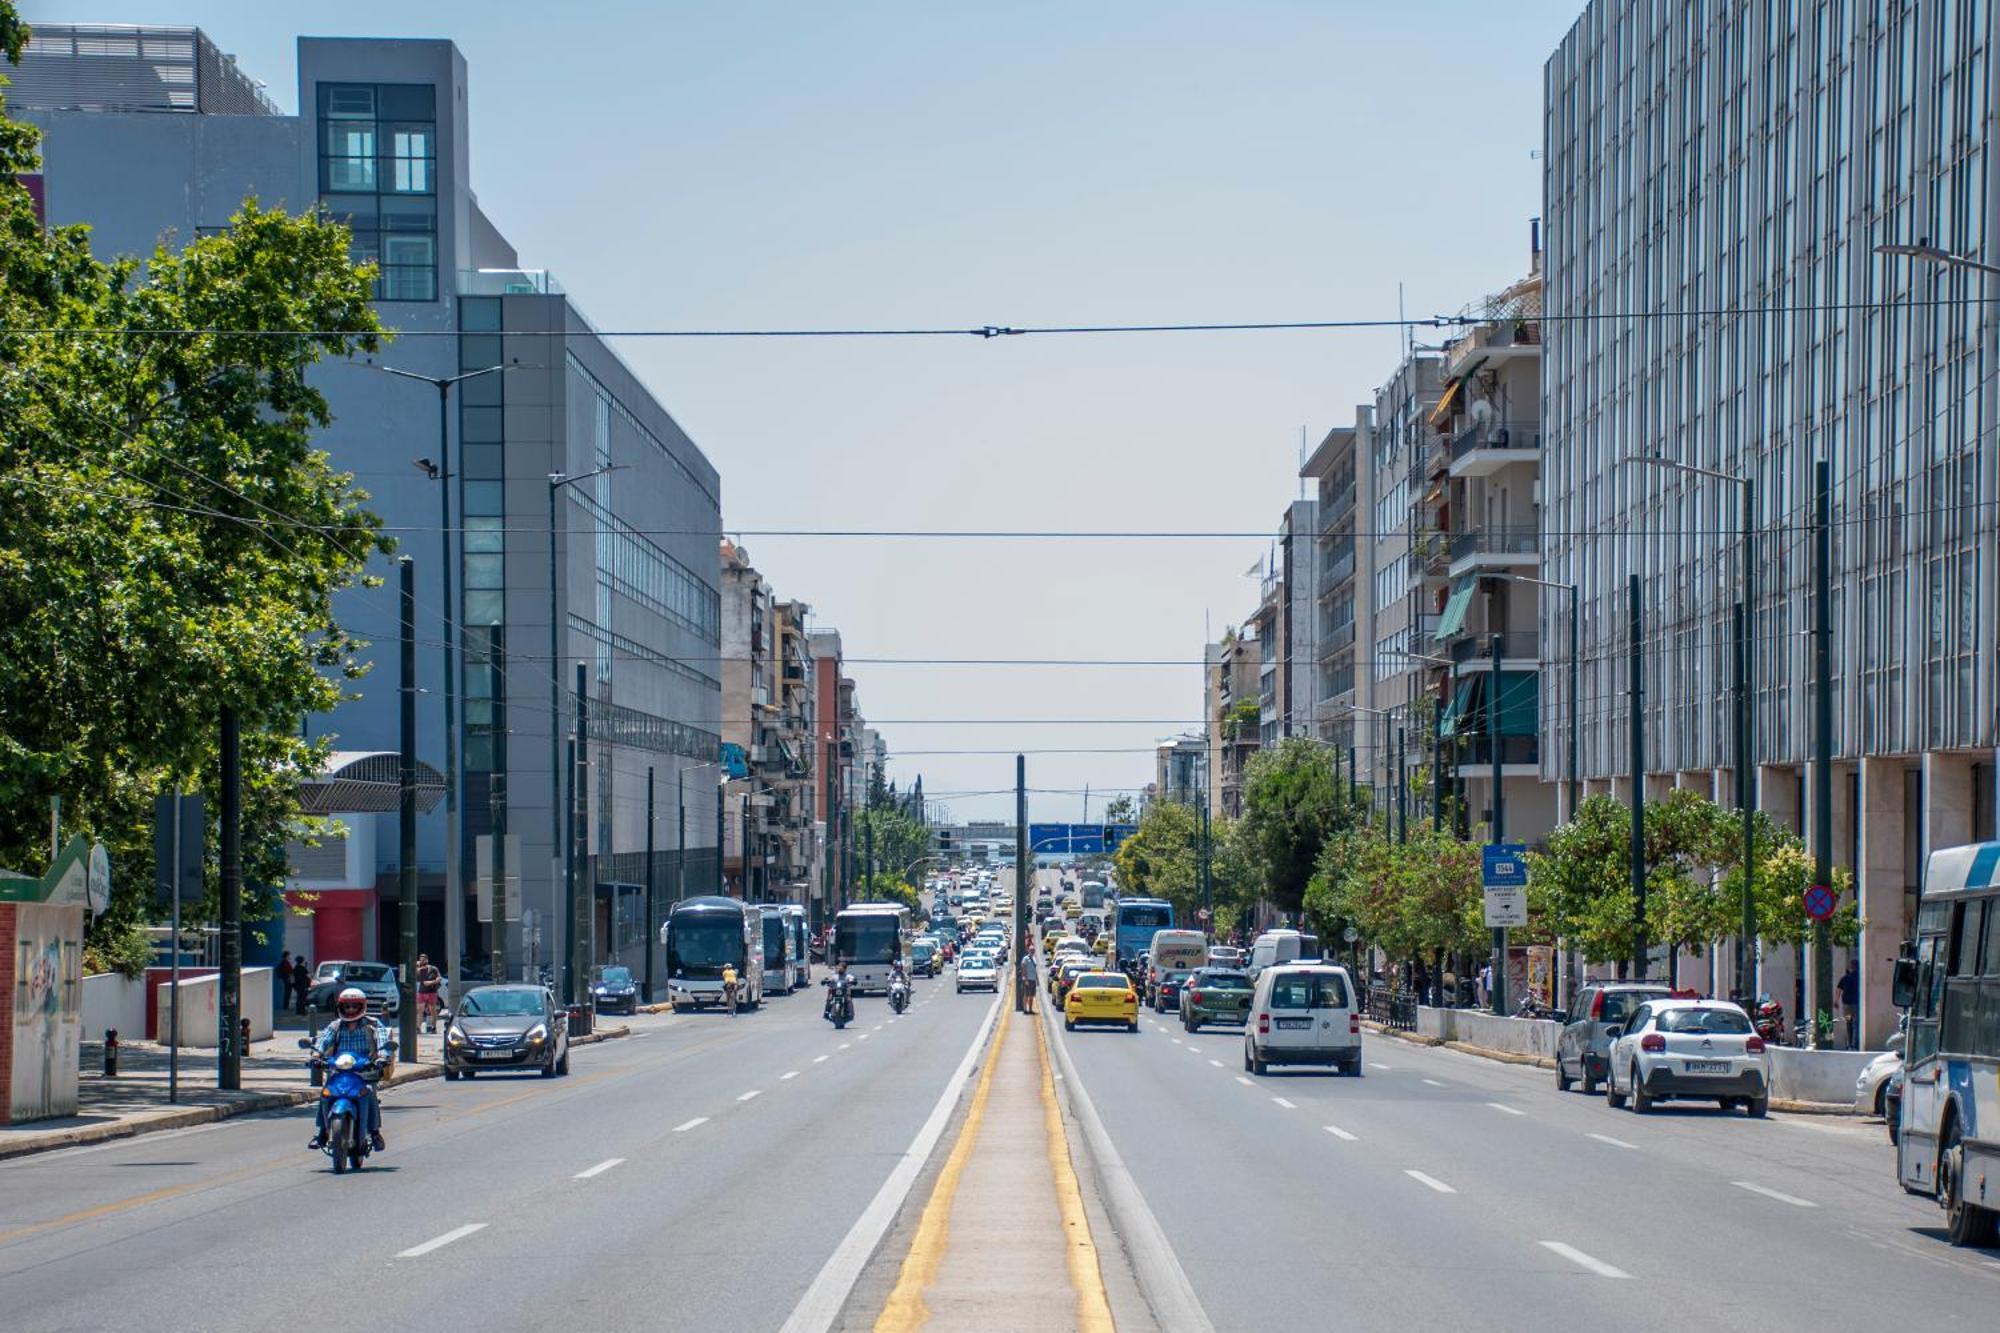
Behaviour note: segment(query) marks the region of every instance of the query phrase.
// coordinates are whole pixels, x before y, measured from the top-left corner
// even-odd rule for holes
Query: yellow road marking
[[[897,1281],[874,1327],[877,1333],[913,1333],[927,1322],[931,1313],[922,1296],[934,1282],[947,1246],[950,1214],[961,1177],[974,1148],[989,1096],[993,1077],[1007,1032],[1012,1009],[1004,1008],[966,1118],[923,1211]]]
[[[1076,1326],[1080,1333],[1111,1333],[1114,1328],[1097,1253],[1071,1160],[1055,1094],[1044,1024],[1035,1023],[1041,1071],[1040,1094],[1043,1103],[1048,1155],[1067,1244],[1066,1255],[1070,1280],[1077,1299]]]

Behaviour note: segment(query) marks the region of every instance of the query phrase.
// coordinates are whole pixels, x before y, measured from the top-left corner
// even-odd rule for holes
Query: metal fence
[[[1417,999],[1412,993],[1394,993],[1384,988],[1370,988],[1367,999],[1367,1012],[1371,1020],[1393,1030],[1415,1031],[1417,1016]]]

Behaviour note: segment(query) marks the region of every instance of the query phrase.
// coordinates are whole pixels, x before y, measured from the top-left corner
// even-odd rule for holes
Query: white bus
[[[807,910],[802,904],[789,903],[766,908],[767,912],[775,911],[781,913],[785,921],[791,948],[789,971],[785,986],[786,990],[797,990],[811,985],[809,936],[810,926]]]
[[[666,951],[668,996],[676,1012],[724,1001],[722,972],[725,967],[734,969],[739,982],[738,1006],[754,1010],[761,1001],[763,990],[762,944],[763,940],[763,908],[725,897],[708,896],[684,899],[674,905],[660,932]]]
[[[1944,1210],[1947,1236],[1954,1246],[1992,1245],[2000,1212],[2000,841],[1937,850],[1929,858],[1918,913],[1914,955],[1897,961],[1894,978],[1894,1002],[1907,1010],[1906,1056],[1898,1142],[1898,1177],[1905,1190],[1936,1197]]]
[[[762,924],[762,985],[765,992],[781,995],[790,993],[793,970],[793,943],[790,925],[780,904],[765,904],[761,906]]]
[[[912,924],[908,907],[892,902],[854,903],[836,914],[830,966],[846,960],[857,993],[873,990],[887,994],[893,964],[906,959]]]

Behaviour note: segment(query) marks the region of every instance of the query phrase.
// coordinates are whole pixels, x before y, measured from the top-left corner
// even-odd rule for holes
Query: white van
[[[1245,1070],[1263,1076],[1271,1065],[1298,1064],[1329,1065],[1357,1078],[1362,1075],[1361,1038],[1355,992],[1345,967],[1321,963],[1282,963],[1267,966],[1257,978],[1246,1023],[1244,1055]]]
[[[1320,945],[1317,936],[1290,929],[1279,929],[1263,932],[1253,941],[1246,967],[1254,983],[1264,969],[1279,963],[1288,963],[1303,959],[1317,959],[1320,955]]]

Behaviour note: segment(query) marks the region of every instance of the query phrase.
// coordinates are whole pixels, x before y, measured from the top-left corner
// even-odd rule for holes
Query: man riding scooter
[[[347,987],[339,993],[335,1002],[337,1018],[316,1037],[313,1048],[317,1059],[330,1062],[342,1054],[352,1054],[368,1068],[377,1072],[389,1062],[398,1047],[394,1034],[385,1026],[368,1016],[366,996],[359,988]],[[380,1106],[372,1078],[367,1085],[365,1119],[371,1148],[377,1152],[385,1150],[386,1144],[380,1129]],[[321,1098],[316,1115],[317,1130],[308,1147],[314,1150],[324,1149],[327,1102]]]

